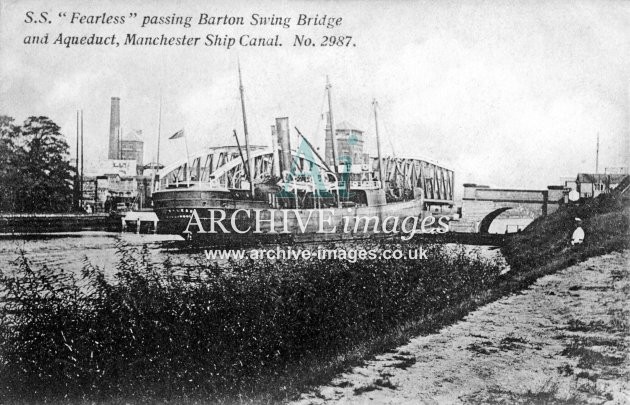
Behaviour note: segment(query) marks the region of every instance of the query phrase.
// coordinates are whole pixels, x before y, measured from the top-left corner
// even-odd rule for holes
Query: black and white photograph
[[[626,0],[308,0],[213,0],[0,0],[0,404],[289,404],[293,405],[338,404],[630,404],[630,1]]]

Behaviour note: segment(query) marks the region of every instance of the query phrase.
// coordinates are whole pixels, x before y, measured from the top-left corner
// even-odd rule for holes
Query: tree
[[[15,164],[16,140],[19,135],[19,128],[13,124],[14,119],[8,116],[0,115],[0,211],[15,211],[15,186],[19,180],[19,172]]]
[[[73,189],[72,184],[76,171],[67,159],[69,147],[59,131],[60,127],[48,118],[39,116],[28,118],[20,128],[12,125],[12,119],[4,116],[0,121],[0,128],[2,132],[0,148],[5,148],[0,151],[0,166],[1,186],[7,189],[9,197],[2,200],[3,208],[18,212],[68,212],[72,206]]]

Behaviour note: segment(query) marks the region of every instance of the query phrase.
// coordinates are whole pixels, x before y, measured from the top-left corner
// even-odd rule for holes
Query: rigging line
[[[208,125],[205,131],[204,147],[213,147],[217,146],[217,137],[221,142],[229,142],[232,138],[232,136],[228,137],[222,132],[226,130],[225,125],[231,125],[227,130],[231,132],[233,128],[237,128],[233,124],[237,123],[236,114],[236,108],[230,108],[230,103],[225,103],[216,114],[216,116],[230,119],[224,122],[216,120],[214,116],[209,120]],[[210,108],[207,113],[208,115],[212,114],[212,109]],[[225,139],[229,141],[223,141],[222,139]]]
[[[394,146],[392,142],[392,135],[391,137],[392,132],[389,130],[389,126],[388,125],[387,120],[385,120],[381,119],[381,122],[385,130],[385,134],[387,137],[388,143],[391,149],[393,159],[394,158],[396,158],[396,152]],[[382,110],[381,112],[380,106],[377,105],[377,109],[382,118]]]
[[[364,132],[364,143],[365,153],[369,153],[367,150],[368,146],[371,150],[376,147],[376,136],[374,126],[374,114],[373,110],[370,110],[367,115],[367,119],[362,122],[361,123],[365,129]]]
[[[229,121],[230,125],[229,131],[238,128],[241,124],[241,120],[239,117],[238,109],[237,107],[239,102],[239,98],[237,95],[233,95],[229,101],[230,102],[225,103],[223,110],[228,110],[229,112],[226,111],[226,116],[231,116]],[[226,142],[228,145],[234,142],[231,136]],[[217,126],[218,129],[222,129],[219,123]],[[221,136],[225,136],[222,133]]]
[[[324,91],[322,97],[319,112],[320,110],[319,117],[321,117],[317,120],[317,124],[316,129],[313,136],[314,138],[318,136],[319,134],[320,129],[322,121],[326,120],[325,119],[324,114],[324,107],[326,99],[326,91]],[[325,133],[324,136],[325,138]]]
[[[261,130],[260,121],[256,109],[250,107],[255,105],[251,99],[248,91],[245,94],[245,99],[249,107],[248,112],[248,116],[250,123],[250,128],[251,145],[257,145],[256,141],[261,143],[261,134],[264,134]],[[262,144],[265,145],[264,141]]]
[[[365,130],[366,136],[365,134],[365,139],[366,145],[369,140],[371,150],[376,150],[377,146],[374,112],[373,107],[372,107],[367,114],[367,118],[364,122],[366,123]],[[383,127],[382,116],[379,122],[381,129],[381,137],[385,135],[386,132]],[[380,107],[377,102],[378,113],[380,114]]]

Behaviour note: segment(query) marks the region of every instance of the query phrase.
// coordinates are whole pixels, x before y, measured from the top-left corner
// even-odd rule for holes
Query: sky
[[[21,122],[30,115],[47,116],[60,125],[74,155],[76,136],[76,109],[84,111],[85,164],[107,158],[110,97],[120,97],[122,130],[143,130],[145,161],[156,160],[158,122],[161,126],[160,162],[168,164],[186,157],[184,141],[166,139],[183,127],[191,154],[208,146],[234,144],[232,130],[242,133],[237,67],[241,63],[250,136],[253,144],[271,144],[270,128],[276,117],[288,116],[290,123],[323,149],[326,75],[330,78],[335,121],[348,121],[365,132],[368,152],[376,152],[372,99],[378,100],[379,127],[384,153],[400,157],[426,156],[455,170],[456,184],[475,183],[498,187],[542,189],[560,183],[560,177],[594,171],[598,133],[600,140],[599,168],[627,166],[630,159],[630,3],[626,1],[319,1],[268,1],[249,3],[231,0],[202,3],[190,1],[24,1],[0,0],[0,112]],[[57,35],[117,35],[122,42],[126,34],[181,36],[228,36],[282,37],[283,47],[183,47],[26,45],[24,37],[49,33],[51,43]],[[232,27],[197,24],[200,14],[243,16],[247,25]],[[71,14],[126,16],[125,24],[82,24],[69,22]],[[160,25],[141,27],[143,16],[173,16],[192,16],[192,26]],[[295,25],[300,14],[343,18],[341,25],[334,28]],[[291,27],[249,25],[252,15],[291,17]],[[352,36],[352,47],[323,47],[318,44],[329,35]],[[47,12],[50,24],[27,23],[26,12]],[[317,47],[292,46],[296,35],[313,38]]]

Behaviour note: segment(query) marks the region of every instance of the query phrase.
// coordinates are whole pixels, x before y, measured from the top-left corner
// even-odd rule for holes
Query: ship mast
[[[158,123],[157,140],[157,154],[156,163],[154,167],[153,174],[153,185],[152,190],[154,191],[159,189],[160,182],[158,176],[159,176],[160,154],[161,127],[162,111],[162,89],[160,86],[159,109]],[[157,182],[155,181],[157,177]]]
[[[80,191],[80,173],[79,160],[80,148],[79,143],[80,133],[80,129],[79,110],[77,110],[76,125],[77,123],[76,134],[76,165],[75,188],[75,197],[76,199],[75,204],[75,208],[80,209],[80,199],[81,198]]]
[[[383,174],[383,164],[381,152],[381,145],[378,127],[377,108],[378,104],[376,100],[377,99],[373,99],[373,105],[375,122],[375,126],[377,145],[378,162],[379,174],[380,186],[383,190],[385,181]]]
[[[81,144],[81,156],[80,189],[80,196],[81,206],[83,203],[83,194],[84,166],[84,138],[83,115],[83,111],[81,108],[80,113],[80,122]]]
[[[599,135],[599,131],[597,134],[597,138],[596,155],[596,168],[595,172],[596,174],[599,173]]]
[[[336,149],[337,145],[333,114],[331,90],[332,86],[329,81],[329,77],[326,75],[326,89],[328,101],[329,115],[332,143],[332,150],[333,166],[335,173],[339,172],[338,168],[338,164],[336,154]]]
[[[242,76],[241,72],[240,61],[238,63],[239,85],[242,113],[244,133],[246,151],[247,161],[247,173],[249,178],[250,190],[252,200],[254,197],[253,169],[251,158],[249,138],[248,131],[246,114],[244,98],[244,88],[242,82]]]

